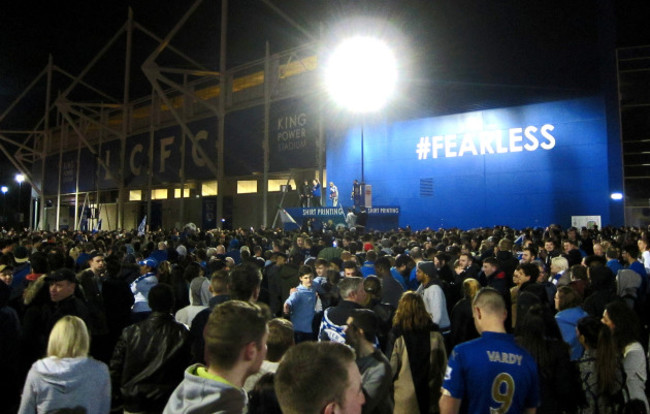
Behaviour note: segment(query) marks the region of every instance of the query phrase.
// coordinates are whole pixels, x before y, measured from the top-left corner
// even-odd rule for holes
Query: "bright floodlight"
[[[610,196],[612,200],[622,200],[623,198],[623,194],[619,192],[615,192],[610,195]]]
[[[8,188],[7,186],[3,186],[1,187],[0,188],[0,192],[3,192],[1,193],[6,194],[8,192]]]
[[[387,45],[380,40],[368,37],[355,37],[342,42],[332,53],[325,66],[325,81],[330,94],[337,103],[353,112],[368,112],[380,109],[387,101],[394,91],[397,78],[397,71],[395,57]]]
[[[16,182],[20,183],[20,184],[25,181],[25,178],[23,174],[16,174],[15,177]]]

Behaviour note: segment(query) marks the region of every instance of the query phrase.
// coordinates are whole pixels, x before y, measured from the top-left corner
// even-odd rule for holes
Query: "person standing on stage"
[[[442,388],[442,396],[439,403],[441,414],[458,413],[463,403],[467,412],[489,412],[535,413],[540,401],[539,380],[535,359],[515,342],[514,338],[506,332],[504,324],[507,312],[503,295],[493,288],[483,288],[476,296],[472,305],[474,323],[481,337],[458,345],[454,348],[448,364]]]
[[[304,180],[304,184],[301,190],[300,197],[301,208],[305,208],[310,207],[310,200],[312,196],[312,186],[310,185],[308,180]]]
[[[321,184],[319,180],[314,178],[313,183],[312,192],[313,202],[313,206],[316,207],[320,207],[321,205]]]
[[[338,197],[339,197],[337,185],[336,187],[333,182],[329,182],[329,197],[332,202],[332,206],[334,207],[338,207]]]
[[[361,184],[355,179],[353,183],[353,187],[351,195],[351,197],[353,201],[355,210],[358,210],[361,204],[361,200],[362,196],[361,191]]]

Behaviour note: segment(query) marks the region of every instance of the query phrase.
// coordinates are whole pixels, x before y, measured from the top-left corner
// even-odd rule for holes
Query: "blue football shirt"
[[[513,413],[522,413],[525,409],[539,406],[539,380],[535,361],[525,350],[516,344],[512,335],[493,332],[484,332],[480,338],[457,345],[454,349],[448,363],[443,386],[454,398],[463,400],[461,412],[498,414]]]

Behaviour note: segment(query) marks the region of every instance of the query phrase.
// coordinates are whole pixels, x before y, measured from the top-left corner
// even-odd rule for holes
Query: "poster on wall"
[[[269,154],[270,171],[284,171],[294,168],[298,169],[311,168],[316,168],[317,164],[318,120],[318,113],[309,99],[303,98],[295,98],[275,102],[271,105],[269,129]]]
[[[597,228],[600,229],[602,225],[601,222],[601,216],[571,216],[571,223],[572,227],[576,227],[576,228],[580,229],[585,226],[587,229],[593,229]]]

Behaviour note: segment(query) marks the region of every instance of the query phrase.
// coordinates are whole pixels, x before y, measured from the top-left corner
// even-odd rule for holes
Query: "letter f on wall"
[[[165,170],[165,160],[169,158],[171,154],[171,150],[166,149],[173,144],[174,140],[174,135],[169,137],[163,138],[160,141],[160,164],[159,173],[163,173]]]

